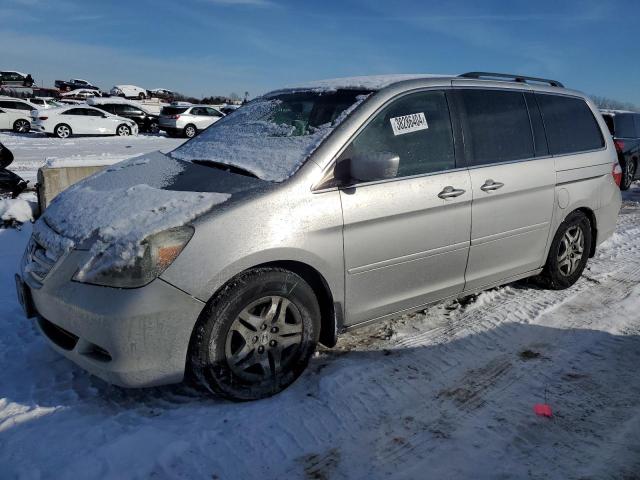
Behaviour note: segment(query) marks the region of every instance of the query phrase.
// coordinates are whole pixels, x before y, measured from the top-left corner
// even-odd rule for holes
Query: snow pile
[[[112,165],[127,159],[131,156],[125,154],[121,155],[102,153],[103,154],[85,155],[75,155],[73,156],[60,158],[56,157],[47,157],[45,160],[45,167],[50,168],[86,167],[91,166],[99,166]]]
[[[0,199],[0,218],[3,222],[8,223],[16,222],[23,223],[33,221],[34,217],[34,204],[21,198],[15,199]]]
[[[167,229],[183,225],[228,199],[231,195],[218,193],[174,191],[162,188],[171,184],[172,180],[183,171],[183,165],[157,152],[117,164],[73,186],[56,197],[34,227],[34,235],[56,258],[86,241],[90,241],[92,254],[86,265],[82,266],[83,273],[87,274],[130,265],[143,253],[142,241],[149,236]]]
[[[336,127],[358,106],[363,102],[366,96],[359,96],[354,105],[344,111],[333,123],[322,125],[316,128],[311,127],[308,133],[300,134],[295,126],[275,123],[272,119],[278,111],[281,100],[265,97],[254,101],[221,120],[192,140],[171,152],[171,157],[188,161],[199,160],[207,160],[242,168],[267,181],[282,182],[295,173],[305,160]]]

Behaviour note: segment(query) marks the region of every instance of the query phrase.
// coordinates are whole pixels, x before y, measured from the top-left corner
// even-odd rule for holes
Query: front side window
[[[469,89],[460,91],[460,98],[463,111],[463,123],[466,153],[469,163],[474,166],[527,159],[535,157],[532,130],[524,94],[519,91]]]
[[[585,101],[580,98],[549,94],[535,94],[543,116],[550,152],[554,155],[558,155],[582,152],[604,148],[604,139],[599,126],[591,110]],[[616,121],[616,135],[620,135],[617,131],[618,127]]]
[[[26,103],[19,102],[15,102],[15,108],[17,109],[30,111],[33,110],[33,106],[30,105]]]
[[[358,135],[342,154],[338,161],[357,161],[358,158],[381,153],[389,153],[398,155],[400,159],[397,176],[401,177],[439,172],[455,168],[455,161],[453,135],[446,94],[442,91],[430,91],[407,95],[394,101],[377,114],[374,118]]]
[[[363,101],[370,92],[359,90],[331,90],[327,91],[306,91],[274,93],[252,101],[228,116],[222,118],[196,137],[180,146],[170,154],[173,158],[196,162],[212,162],[242,169],[264,180],[276,182],[284,181],[296,172],[327,136]]]

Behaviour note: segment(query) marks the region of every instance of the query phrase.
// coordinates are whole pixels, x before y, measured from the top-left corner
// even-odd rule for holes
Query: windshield
[[[210,161],[233,166],[253,173],[260,179],[277,182],[283,181],[295,173],[308,157],[348,114],[362,102],[370,92],[351,90],[310,91],[270,95],[254,100],[216,123],[197,137],[179,147],[170,154],[174,158],[190,161]]]

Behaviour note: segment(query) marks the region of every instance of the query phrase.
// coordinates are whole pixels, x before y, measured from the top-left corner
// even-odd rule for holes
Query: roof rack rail
[[[518,82],[521,83],[536,82],[549,84],[551,86],[560,88],[564,88],[564,86],[560,81],[548,79],[526,76],[509,74],[486,72],[469,72],[459,75],[459,77],[477,79],[495,79]]]

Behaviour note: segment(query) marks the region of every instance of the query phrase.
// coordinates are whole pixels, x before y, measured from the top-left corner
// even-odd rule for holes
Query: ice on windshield
[[[189,161],[211,161],[233,166],[246,170],[267,181],[282,182],[295,173],[309,156],[320,144],[366,97],[368,92],[351,90],[324,93],[308,92],[285,93],[260,98],[244,106],[215,124],[197,137],[170,153],[173,158]]]

